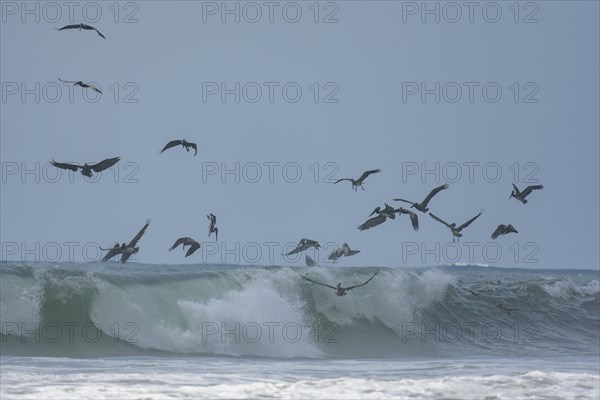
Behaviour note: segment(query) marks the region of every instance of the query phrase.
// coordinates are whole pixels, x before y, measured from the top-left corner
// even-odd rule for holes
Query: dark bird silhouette
[[[361,231],[369,229],[379,225],[385,222],[387,218],[385,215],[378,215],[376,216],[371,218],[362,224],[357,227]]]
[[[518,233],[518,231],[510,224],[506,225],[501,223],[491,235],[491,239],[495,239],[501,235],[504,235],[510,233]]]
[[[81,174],[87,177],[92,177],[92,171],[97,173],[107,169],[116,164],[120,159],[120,157],[116,157],[112,158],[106,159],[96,164],[88,165],[86,162],[83,166],[81,165],[65,163],[59,163],[53,160],[52,160],[51,164],[58,168],[74,171],[81,169]]]
[[[316,241],[308,239],[302,238],[298,244],[295,249],[286,254],[287,256],[295,254],[301,252],[310,248],[313,247],[317,250],[320,246],[320,244]]]
[[[201,247],[200,243],[189,237],[184,237],[177,239],[175,243],[169,248],[169,252],[176,248],[180,245],[183,244],[182,248],[184,251],[186,246],[190,246],[185,255],[185,257],[187,257],[193,254],[197,249]]]
[[[329,255],[328,259],[332,260],[335,262],[340,258],[343,256],[348,257],[359,253],[361,251],[359,250],[351,250],[348,244],[344,243],[341,247],[335,250]]]
[[[307,254],[305,257],[305,262],[307,266],[308,267],[312,267],[316,266],[316,262],[309,256]]]
[[[516,186],[517,185],[513,184],[514,191],[513,189],[509,198],[509,199],[513,197],[525,204],[527,203],[526,197],[534,190],[539,190],[543,189],[543,185],[535,185],[529,186],[521,192]]]
[[[411,204],[411,208],[415,208],[420,211],[425,213],[430,210],[427,208],[429,201],[438,193],[443,190],[447,189],[449,186],[448,184],[444,184],[444,185],[437,187],[430,192],[424,200],[420,203],[412,202],[407,200],[401,199],[394,199],[394,201],[400,201],[405,202]]]
[[[376,207],[373,211],[369,216],[371,216],[374,214],[382,215],[386,217],[391,219],[395,219],[396,218],[395,213],[399,212],[397,211],[399,210],[395,209],[386,203],[384,203],[385,206],[383,210],[379,207]]]
[[[364,185],[364,180],[370,175],[372,174],[381,172],[381,170],[379,169],[373,169],[375,170],[370,170],[366,171],[356,180],[352,178],[342,178],[333,183],[336,184],[339,182],[344,181],[349,181],[352,183],[352,187],[356,192],[358,187],[361,187],[364,191],[363,183]]]
[[[206,215],[210,222],[209,223],[208,234],[209,238],[210,236],[214,231],[215,235],[215,240],[218,241],[218,227],[216,227],[216,217],[214,214],[210,213],[210,214]]]
[[[453,242],[455,241],[455,237],[456,237],[458,241],[461,236],[462,237],[461,231],[465,228],[467,227],[474,221],[483,213],[481,212],[477,214],[477,215],[469,220],[463,224],[457,227],[455,223],[449,224],[441,219],[430,212],[429,214],[432,218],[448,227],[451,231],[453,236]]]
[[[184,139],[182,140],[173,140],[166,144],[164,148],[161,151],[161,153],[168,149],[176,146],[181,145],[189,152],[189,147],[193,148],[195,152],[194,156],[196,156],[197,152],[197,145],[194,143],[188,142]]]
[[[94,85],[87,83],[84,82],[80,80],[78,81],[72,81],[62,80],[61,78],[57,78],[62,82],[67,83],[71,83],[71,84],[80,86],[83,88],[88,88],[93,90],[97,92],[98,93],[102,94],[102,92],[99,88]]]
[[[401,207],[398,209],[394,211],[398,212],[400,214],[408,214],[409,216],[414,230],[417,231],[419,230],[419,223],[417,214],[409,210],[408,210]]]
[[[142,228],[131,241],[127,244],[124,243],[120,246],[117,244],[111,248],[110,248],[108,253],[102,258],[102,261],[107,261],[113,257],[120,254],[121,256],[121,263],[125,263],[131,256],[131,255],[139,252],[139,247],[136,247],[137,242],[141,239],[150,223],[150,220],[148,219],[145,224]]]
[[[299,275],[304,279],[313,283],[333,289],[336,291],[336,295],[341,296],[342,296],[346,295],[349,290],[359,287],[364,286],[370,282],[377,274],[377,271],[374,275],[365,282],[361,284],[348,287],[341,287],[341,283],[340,283],[336,286],[321,283],[308,278],[302,275]]]
[[[98,35],[102,37],[104,39],[106,39],[104,35],[98,30],[95,28],[91,26],[86,24],[81,23],[79,24],[67,25],[61,28],[57,28],[59,31],[71,29],[88,30],[92,30],[96,31]]]

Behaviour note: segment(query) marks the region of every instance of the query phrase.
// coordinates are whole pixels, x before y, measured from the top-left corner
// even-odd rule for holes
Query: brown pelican
[[[345,178],[337,180],[337,181],[333,183],[336,184],[339,182],[344,181],[346,180],[351,182],[352,183],[352,187],[356,192],[358,187],[360,187],[364,190],[363,184],[365,179],[371,174],[378,173],[382,171],[379,169],[374,169],[376,170],[371,170],[365,171],[356,181],[352,178]]]
[[[344,243],[341,248],[339,248],[335,250],[329,255],[328,259],[332,260],[335,262],[340,258],[343,256],[348,257],[356,254],[360,252],[360,250],[351,250],[348,244]]]
[[[302,238],[298,244],[295,249],[286,254],[287,256],[295,254],[301,252],[310,248],[313,247],[317,249],[320,247],[320,244],[316,241],[308,239]]]
[[[395,219],[396,218],[395,214],[398,210],[390,206],[386,203],[384,203],[385,207],[382,211],[380,207],[376,207],[373,211],[369,216],[371,216],[374,214],[382,215],[386,217],[391,219]]]
[[[377,271],[374,275],[365,282],[361,284],[348,287],[341,287],[341,283],[337,283],[339,284],[335,287],[330,285],[321,283],[308,278],[302,275],[299,275],[304,279],[316,284],[331,288],[335,290],[337,296],[343,296],[347,294],[347,291],[351,290],[351,289],[359,287],[364,286],[370,282],[377,274]]]
[[[100,36],[104,39],[106,39],[104,35],[102,33],[92,26],[81,23],[79,24],[67,25],[63,27],[58,29],[60,31],[70,29],[77,29],[82,30],[80,29],[89,30],[93,30],[97,32],[99,36]]]
[[[511,193],[509,199],[513,197],[525,204],[527,203],[526,197],[534,190],[539,190],[543,189],[543,185],[535,185],[529,186],[521,192],[513,183],[513,185],[514,190]]]
[[[140,247],[136,247],[137,242],[141,239],[150,223],[150,220],[148,219],[145,224],[142,228],[131,241],[127,244],[123,243],[119,248],[117,244],[111,248],[107,254],[102,258],[102,261],[107,261],[116,255],[121,254],[121,263],[125,263],[129,259],[132,254],[138,253]]]
[[[380,214],[367,220],[367,221],[357,227],[361,231],[366,230],[379,225],[386,221],[387,217],[384,215]]]
[[[189,152],[189,147],[193,148],[195,152],[194,156],[196,156],[197,152],[197,145],[194,143],[188,142],[184,139],[182,140],[173,140],[166,144],[164,148],[161,151],[161,153],[168,149],[176,146],[181,145]]]
[[[209,224],[208,236],[210,237],[210,236],[214,231],[215,235],[215,240],[218,241],[218,229],[216,226],[216,216],[213,214],[211,213],[207,215],[207,217],[209,220],[210,221]]]
[[[187,251],[185,257],[187,257],[194,253],[197,249],[201,247],[201,246],[198,242],[193,239],[189,237],[184,237],[177,239],[177,240],[169,249],[170,252],[181,244],[184,251],[186,246],[190,246],[190,247]]]
[[[305,262],[307,266],[308,267],[312,267],[316,266],[316,262],[309,256],[307,254],[305,257]]]
[[[463,224],[457,227],[455,223],[449,224],[441,219],[430,212],[429,215],[437,221],[443,224],[448,227],[451,231],[453,236],[453,243],[455,239],[456,236],[458,241],[460,237],[462,237],[461,231],[468,226],[482,214],[482,212],[480,212],[474,217],[469,220]]]
[[[120,157],[115,157],[113,158],[106,159],[96,164],[88,165],[86,162],[83,166],[74,164],[63,163],[59,163],[53,160],[51,164],[57,168],[66,169],[74,171],[81,169],[81,174],[87,177],[92,177],[92,171],[96,172],[100,172],[109,168],[115,164],[120,160]]]
[[[425,213],[430,209],[427,206],[430,200],[438,193],[443,190],[447,189],[449,186],[448,184],[444,184],[444,185],[437,187],[430,192],[424,200],[420,203],[412,202],[407,200],[401,199],[394,199],[394,201],[400,201],[405,202],[411,204],[411,208],[415,208],[420,211]]]
[[[492,234],[490,238],[495,239],[501,235],[504,235],[510,233],[518,233],[518,231],[510,224],[506,225],[504,224],[500,224]]]
[[[67,83],[71,83],[74,85],[78,85],[82,87],[83,88],[88,88],[93,90],[97,92],[98,93],[102,94],[102,91],[95,86],[91,84],[87,83],[85,83],[82,81],[81,80],[77,81],[72,81],[62,80],[61,78],[57,78],[62,82]]]
[[[408,214],[409,216],[414,230],[417,231],[419,230],[419,223],[417,214],[409,210],[408,210],[401,207],[399,208],[394,211],[400,214]]]

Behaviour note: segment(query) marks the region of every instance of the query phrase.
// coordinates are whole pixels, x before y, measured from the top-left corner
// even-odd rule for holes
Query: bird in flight
[[[307,266],[308,267],[312,267],[316,266],[316,262],[308,255],[306,255],[305,258],[305,262]]]
[[[400,201],[405,202],[411,204],[411,208],[415,208],[420,211],[425,213],[429,211],[428,204],[435,195],[441,191],[446,189],[450,186],[448,184],[444,184],[444,185],[434,188],[426,197],[421,203],[413,202],[403,199],[394,199],[394,201]]]
[[[377,271],[374,275],[365,282],[361,284],[348,287],[341,287],[341,282],[340,284],[339,282],[337,286],[334,286],[318,282],[301,275],[300,276],[306,280],[316,284],[330,288],[335,290],[337,296],[345,296],[349,290],[359,287],[364,286],[370,282],[377,274]]]
[[[337,180],[337,181],[333,183],[336,184],[342,181],[349,181],[352,183],[352,187],[356,192],[358,187],[361,187],[364,191],[363,183],[364,185],[364,180],[370,175],[372,174],[381,172],[381,170],[379,169],[373,169],[375,170],[370,170],[366,171],[357,179],[356,180],[352,178],[344,178]]]
[[[526,197],[534,190],[539,190],[543,189],[543,185],[533,185],[529,186],[521,192],[516,186],[517,185],[513,184],[514,191],[513,189],[509,198],[509,199],[513,197],[525,204],[527,203]]]
[[[120,247],[117,242],[111,249],[105,249],[101,248],[101,250],[108,250],[108,252],[102,259],[102,261],[108,261],[113,257],[120,254],[121,256],[121,263],[125,263],[132,255],[139,252],[139,247],[136,247],[137,242],[141,239],[150,223],[150,220],[148,219],[143,227],[129,243],[130,244],[122,243]]]
[[[210,236],[214,231],[216,241],[218,241],[218,227],[216,227],[216,216],[212,213],[206,215],[210,222],[209,223],[208,234],[209,238]]]
[[[195,152],[194,156],[196,156],[197,152],[197,145],[194,143],[188,142],[184,139],[182,140],[173,140],[166,144],[164,148],[161,151],[161,153],[168,149],[176,146],[181,145],[189,152],[189,147],[193,148]]]
[[[63,27],[58,29],[59,31],[71,29],[77,29],[82,30],[80,29],[89,30],[93,30],[97,32],[99,36],[100,36],[104,39],[106,39],[104,35],[99,31],[95,28],[91,26],[86,24],[80,23],[81,24],[77,24],[67,25]]]
[[[53,160],[52,160],[51,164],[57,168],[66,169],[73,171],[78,171],[76,170],[81,169],[81,174],[87,177],[92,177],[92,171],[97,173],[107,169],[116,164],[120,159],[120,157],[115,157],[113,158],[106,159],[98,163],[89,165],[86,163],[83,165],[72,164],[66,163],[59,163]]]
[[[461,232],[463,229],[467,227],[474,221],[483,213],[481,212],[480,212],[474,217],[469,220],[463,224],[457,227],[455,223],[449,224],[441,219],[430,212],[429,214],[432,218],[448,227],[451,231],[453,236],[453,242],[455,241],[455,237],[459,239],[459,238],[463,236]]]
[[[376,216],[369,219],[365,222],[357,227],[361,231],[369,229],[379,225],[385,222],[387,218],[385,214],[380,214]]]
[[[401,207],[399,208],[394,211],[400,214],[408,214],[410,218],[412,226],[415,231],[419,231],[419,223],[417,214],[409,210],[408,210]]]
[[[189,237],[182,237],[178,239],[177,239],[175,243],[169,248],[169,252],[176,248],[180,245],[183,244],[182,248],[184,251],[186,246],[190,246],[186,253],[185,257],[187,257],[193,254],[197,249],[201,247],[201,246],[198,242],[193,239]]]
[[[89,83],[86,83],[80,80],[76,81],[73,81],[63,80],[60,78],[58,78],[61,82],[65,83],[69,83],[75,85],[81,86],[83,88],[88,88],[93,90],[97,92],[98,93],[102,94],[102,91],[97,87],[96,86]]]
[[[492,234],[490,238],[495,239],[500,236],[503,235],[510,233],[518,233],[518,231],[511,225],[513,224],[504,225],[506,224],[500,224]]]
[[[320,246],[320,244],[316,241],[308,239],[302,238],[298,244],[295,249],[291,250],[290,252],[286,254],[287,256],[295,254],[301,252],[310,248],[313,247],[317,250]]]
[[[330,254],[328,258],[329,260],[333,260],[335,262],[340,258],[343,256],[348,257],[356,254],[360,252],[360,250],[351,250],[348,244],[344,243],[341,247],[335,250]]]

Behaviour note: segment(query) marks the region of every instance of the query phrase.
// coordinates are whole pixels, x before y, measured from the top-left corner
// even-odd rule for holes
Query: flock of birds
[[[384,208],[376,207],[369,216],[370,218],[357,228],[361,231],[371,229],[403,214],[409,216],[412,226],[415,231],[419,230],[419,221],[417,213],[403,207],[395,208],[384,202]],[[107,261],[117,256],[121,256],[120,260],[123,264],[134,254],[140,252],[137,244],[150,224],[148,219],[145,224],[129,243],[116,243],[111,247],[102,250],[107,252],[101,261]],[[52,165],[58,168],[74,171],[81,170],[81,174],[87,177],[92,177],[92,172],[98,173],[111,167],[120,161],[120,157],[106,159],[98,163],[81,165],[51,161]],[[460,225],[449,223],[429,211],[431,218],[444,225],[451,231],[453,242],[463,236],[462,231],[473,223],[482,214],[481,210],[477,215]],[[400,198],[392,200],[411,204],[410,208],[426,214],[429,210],[428,206],[433,197],[440,192],[449,188],[448,183],[435,188],[420,202],[414,202]],[[201,243],[190,237],[181,237],[169,248],[169,252],[181,245],[184,251],[188,247],[184,257],[188,257],[201,247]],[[316,281],[304,276],[299,275],[304,279],[312,283],[334,289],[337,296],[345,296],[349,290],[367,285],[378,273],[374,273],[365,283],[347,287],[342,287],[340,282],[335,286]],[[528,202],[527,197],[535,190],[543,189],[543,185],[531,185],[520,191],[515,184],[509,198],[514,198],[524,204]],[[338,179],[334,184],[344,181],[350,181],[353,190],[357,191],[359,187],[364,191],[364,182],[372,174],[381,173],[380,169],[366,170],[358,179],[350,178]],[[311,248],[319,249],[320,245],[316,240],[302,238],[294,249],[287,253],[288,256],[300,253]],[[344,243],[341,247],[335,250],[329,255],[328,259],[337,262],[339,258],[353,256],[361,250],[351,250],[348,244]],[[197,156],[197,145],[183,139],[169,141],[159,153],[180,145],[189,153],[191,147]],[[500,224],[491,235],[492,240],[510,233],[519,233],[512,224]],[[95,27],[82,23],[69,25],[56,29],[60,31],[73,29],[94,31],[101,37],[106,40],[105,36]],[[209,221],[208,236],[214,233],[218,242],[218,229],[216,225],[217,220],[215,215],[211,213],[207,215]],[[59,79],[60,81],[89,89],[101,94],[101,90],[92,84],[81,81],[70,81]],[[309,256],[305,255],[305,262],[308,267],[313,267],[318,264]],[[501,304],[497,307],[508,314],[518,309],[511,309]],[[470,292],[475,296],[485,298],[474,292]]]

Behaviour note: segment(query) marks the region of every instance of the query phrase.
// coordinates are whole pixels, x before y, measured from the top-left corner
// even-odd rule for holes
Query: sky
[[[430,266],[457,262],[521,268],[600,268],[599,3],[594,1],[462,2],[341,1],[335,2],[208,2],[178,1],[88,2],[1,2],[0,37],[2,95],[0,117],[1,198],[0,209],[1,259],[26,262],[98,261],[99,248],[131,240],[149,218],[152,222],[139,243],[140,252],[128,262],[173,264],[214,263],[304,266],[304,256],[283,257],[302,237],[320,241],[320,252],[306,252],[326,267],[328,253],[345,242],[361,253],[338,261],[337,266]],[[357,228],[378,205],[402,205],[393,198],[421,201],[431,189],[445,183],[450,185],[430,201],[430,211],[447,221],[461,224],[484,209],[482,216],[464,231],[460,243],[453,243],[450,230],[419,211],[420,230],[414,232],[406,215],[361,233]],[[50,161],[85,163],[120,156],[121,162],[91,179],[49,165]],[[182,250],[167,251],[183,235],[200,241],[202,248],[186,259]],[[520,188],[541,183],[545,189],[531,193],[526,205],[509,198],[513,182]],[[167,141],[184,138],[199,145],[197,156],[178,147],[159,153]],[[332,183],[380,167],[356,193],[348,182]],[[493,240],[489,237],[498,225],[512,223],[519,232]],[[81,22],[95,26],[107,40],[90,31],[54,29]],[[103,93],[64,84],[58,78],[96,83]],[[216,214],[220,241],[208,235],[208,213]]]

